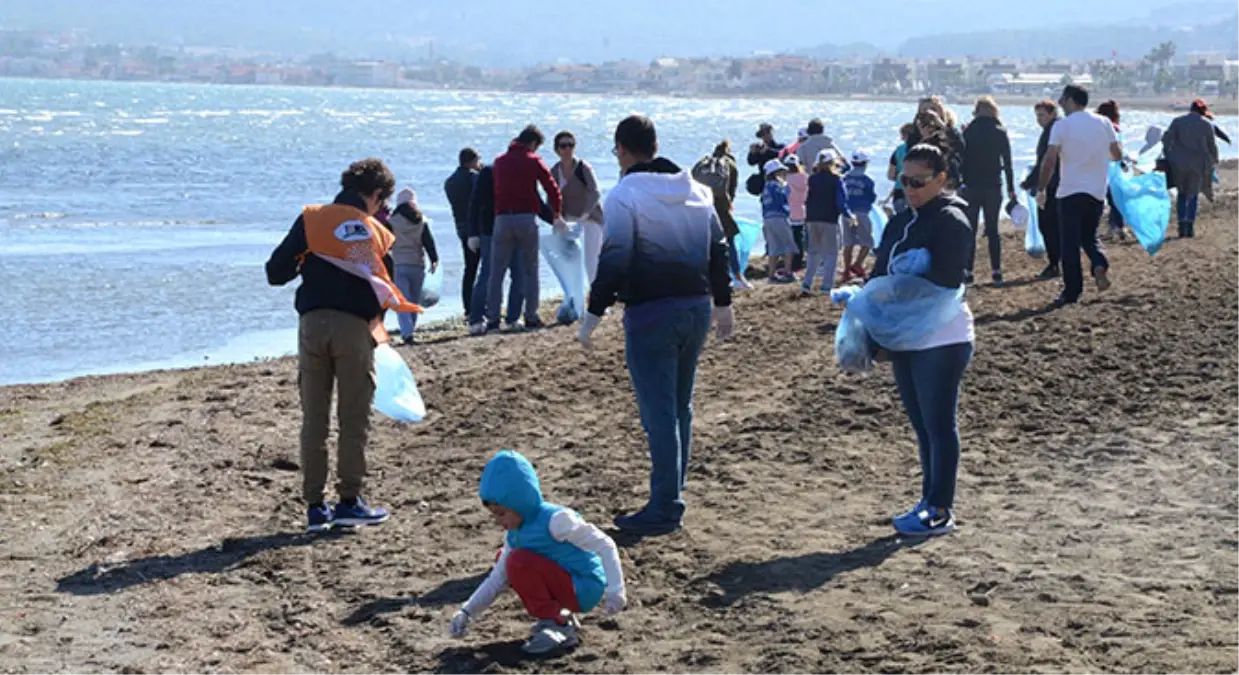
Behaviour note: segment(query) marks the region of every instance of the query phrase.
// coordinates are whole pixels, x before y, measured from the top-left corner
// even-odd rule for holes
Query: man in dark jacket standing
[[[961,173],[965,188],[963,196],[968,203],[966,213],[974,232],[978,229],[979,219],[983,212],[994,285],[1000,285],[1004,282],[1001,267],[1001,243],[998,227],[1003,200],[1002,187],[1005,174],[1008,200],[1014,200],[1016,196],[1009,137],[999,118],[999,108],[991,96],[981,96],[976,102],[973,121],[964,131],[964,152]],[[968,263],[968,274],[971,278],[975,256],[975,246]]]
[[[479,252],[468,245],[469,206],[477,174],[480,168],[480,157],[477,151],[471,148],[463,148],[459,154],[459,165],[455,172],[445,180],[444,189],[452,211],[465,265],[462,277],[462,290],[461,295],[466,317],[470,314],[471,299],[480,260]]]
[[[1044,241],[1047,258],[1047,265],[1039,275],[1040,279],[1054,279],[1060,275],[1060,238],[1058,212],[1058,202],[1055,196],[1058,187],[1060,176],[1057,166],[1046,190],[1046,201],[1044,209],[1031,203],[1028,208],[1038,208],[1038,225]],[[1038,171],[1043,162],[1048,149],[1049,140],[1054,124],[1059,120],[1057,104],[1049,99],[1037,103],[1034,107],[1037,123],[1043,129],[1036,147],[1036,163],[1021,187],[1030,193],[1034,198],[1038,196],[1037,187]]]

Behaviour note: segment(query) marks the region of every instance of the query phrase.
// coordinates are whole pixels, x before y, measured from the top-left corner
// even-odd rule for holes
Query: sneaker
[[[657,536],[671,533],[681,529],[682,523],[678,520],[665,520],[649,514],[647,510],[643,509],[634,514],[617,516],[614,520],[615,526],[622,531],[643,536]]]
[[[994,271],[992,274],[992,282],[995,287],[1000,287],[1004,286],[1004,282],[1003,275],[1001,271]]]
[[[1038,274],[1038,279],[1046,280],[1058,278],[1060,275],[1060,271],[1057,265],[1049,264]]]
[[[892,523],[909,518],[926,507],[925,498],[921,498],[913,507],[902,513],[892,518]]]
[[[486,334],[487,330],[487,324],[483,322],[478,322],[476,323],[469,324],[469,333],[473,336],[481,336]]]
[[[521,646],[522,651],[531,655],[544,655],[559,651],[572,649],[579,644],[579,640],[576,629],[571,623],[564,625],[552,620],[541,620],[534,624],[532,631],[532,637]]]
[[[736,288],[740,290],[753,290],[754,288],[753,284],[746,279],[742,278],[735,281],[733,285]]]
[[[334,524],[338,525],[354,527],[358,526],[375,525],[388,521],[390,514],[385,508],[368,506],[362,498],[358,497],[352,502],[341,501],[335,508]]]
[[[1098,291],[1103,292],[1109,289],[1112,285],[1108,277],[1108,270],[1103,267],[1097,267],[1093,269],[1093,274]]]
[[[525,329],[519,322],[515,321],[505,322],[503,327],[502,332],[509,333],[517,333],[521,332]]]
[[[906,536],[917,537],[925,537],[938,536],[950,533],[955,529],[955,522],[949,509],[940,513],[932,507],[926,506],[919,510],[894,519],[893,524],[896,531]]]
[[[307,508],[307,533],[319,533],[329,531],[333,525],[333,512],[330,506],[321,503],[312,505]]]
[[[799,295],[802,297],[810,297],[815,295],[815,294],[811,286],[802,284],[800,290]]]
[[[1078,298],[1070,298],[1064,295],[1059,295],[1053,302],[1054,306],[1061,307],[1068,305],[1075,304],[1078,302]]]
[[[526,319],[524,323],[524,329],[528,331],[539,330],[545,328],[546,324],[536,317],[532,320]]]

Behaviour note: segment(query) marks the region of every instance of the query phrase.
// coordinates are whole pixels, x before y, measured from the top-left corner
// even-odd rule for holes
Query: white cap
[[[416,196],[414,191],[410,188],[406,187],[399,192],[397,196],[397,205],[403,204],[416,201]]]
[[[763,172],[768,176],[780,171],[786,171],[786,167],[777,159],[771,159],[763,167]]]
[[[799,157],[793,153],[788,155],[783,159],[783,163],[788,167],[795,166],[799,166]]]
[[[833,148],[826,148],[819,152],[816,160],[817,164],[824,164],[833,162],[839,158],[839,156]]]
[[[870,160],[869,156],[863,149],[857,149],[852,153],[851,160],[853,164],[867,164]]]
[[[800,128],[797,133],[798,139],[801,140],[807,139],[809,137],[809,133],[807,128]]]

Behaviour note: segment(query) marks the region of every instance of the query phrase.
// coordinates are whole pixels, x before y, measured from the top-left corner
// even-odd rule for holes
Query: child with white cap
[[[843,243],[844,273],[840,283],[846,283],[854,278],[864,279],[866,275],[863,264],[868,254],[874,247],[873,233],[870,213],[877,198],[874,181],[865,173],[870,159],[866,151],[857,149],[852,155],[852,168],[844,178],[844,184],[847,194],[848,207],[853,216],[850,224],[843,229]],[[856,248],[861,249],[857,255]]]
[[[788,169],[780,160],[774,159],[767,162],[763,169],[767,179],[761,195],[763,219],[763,230],[770,273],[769,278],[772,283],[789,283],[794,280],[792,268],[792,259],[798,251],[789,221],[791,211],[790,206],[789,189],[785,181]]]
[[[807,264],[802,286],[802,293],[812,293],[815,278],[821,276],[821,292],[829,292],[838,258],[842,221],[852,215],[848,209],[846,191],[838,169],[839,155],[829,147],[818,154],[813,175],[809,178],[806,208]]]
[[[805,216],[805,206],[807,198],[808,184],[808,175],[800,163],[799,157],[794,153],[784,158],[783,161],[788,170],[786,181],[789,192],[789,203],[790,209],[789,222],[797,248],[797,253],[793,258],[792,268],[794,272],[801,270],[804,266],[805,240],[804,236]]]

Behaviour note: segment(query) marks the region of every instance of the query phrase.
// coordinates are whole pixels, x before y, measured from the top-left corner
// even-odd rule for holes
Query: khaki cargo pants
[[[322,503],[329,470],[329,459],[327,446],[333,389],[338,386],[337,412],[339,424],[337,463],[337,494],[342,501],[360,497],[366,472],[365,450],[370,429],[370,411],[376,384],[373,355],[375,346],[367,321],[349,313],[327,309],[313,310],[301,317],[299,327],[299,385],[303,419],[300,440],[300,450],[303,473],[303,498],[307,504]]]

